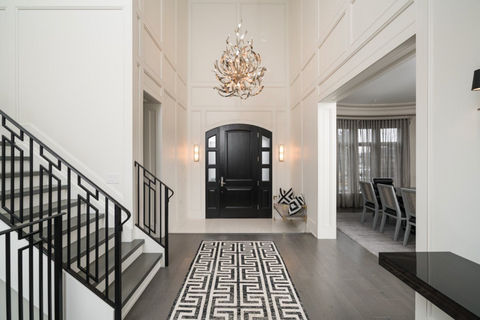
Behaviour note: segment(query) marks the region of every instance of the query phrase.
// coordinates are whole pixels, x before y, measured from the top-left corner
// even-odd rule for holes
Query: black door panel
[[[206,133],[206,218],[271,218],[271,201],[272,172],[271,168],[272,158],[271,146],[272,142],[271,132],[257,127],[248,125],[234,124],[212,129]]]

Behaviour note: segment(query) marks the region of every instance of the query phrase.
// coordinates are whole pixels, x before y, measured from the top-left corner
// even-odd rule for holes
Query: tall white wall
[[[170,228],[174,229],[185,221],[187,214],[187,98],[187,39],[188,9],[187,0],[134,0],[133,5],[133,108],[133,152],[135,160],[143,164],[143,95],[145,91],[161,103],[160,141],[160,169],[159,178],[175,191],[175,196],[171,199],[169,215]]]
[[[417,76],[417,117],[418,125],[417,153],[419,157],[417,179],[418,191],[417,206],[423,214],[418,219],[418,229],[428,231],[423,233],[417,243],[418,250],[441,251],[450,251],[480,264],[480,235],[478,228],[480,221],[478,210],[480,203],[478,195],[478,181],[480,177],[480,146],[478,142],[480,137],[480,114],[477,110],[480,106],[480,94],[470,91],[473,75],[473,71],[480,68],[480,42],[476,41],[480,23],[478,16],[480,9],[480,2],[473,0],[466,0],[459,2],[444,0],[419,2],[417,12],[419,23],[417,37],[417,59],[418,63]],[[435,307],[430,308],[426,300],[420,297],[417,300],[417,310],[416,319],[446,319],[447,317]]]
[[[132,62],[131,37],[132,6],[129,0],[79,0],[67,1],[40,0],[34,2],[26,0],[0,0],[0,108],[30,130],[128,208],[132,207],[131,185],[132,181],[132,153],[131,149],[132,115],[131,101],[132,97]],[[119,174],[119,184],[105,184],[107,173]]]
[[[189,217],[193,219],[205,219],[205,167],[204,156],[206,131],[225,124],[241,123],[257,125],[273,132],[273,189],[275,195],[279,187],[288,188],[290,184],[289,169],[290,156],[286,156],[285,162],[280,163],[277,156],[279,144],[284,144],[288,155],[289,127],[289,112],[287,107],[288,95],[288,72],[287,68],[288,54],[286,48],[288,41],[287,29],[288,23],[289,2],[285,0],[243,2],[239,0],[229,1],[191,0],[189,14],[189,142],[187,150],[190,173]],[[261,54],[263,66],[268,69],[264,81],[265,89],[260,95],[244,100],[220,97],[214,87],[218,83],[212,70],[214,61],[219,60],[225,48],[225,40],[234,30],[242,18],[243,20],[243,30],[248,30],[247,37],[254,37],[254,50]],[[193,162],[193,144],[200,145],[200,162]]]
[[[326,190],[325,180],[329,183],[331,189],[335,189],[335,181],[328,173],[336,168],[330,168],[330,161],[317,162],[309,160],[309,155],[318,153],[319,145],[327,146],[327,142],[318,140],[331,137],[331,123],[322,122],[330,117],[322,111],[320,118],[312,121],[309,117],[319,112],[311,109],[319,109],[319,103],[335,102],[342,99],[342,88],[397,47],[415,35],[415,6],[413,0],[303,0],[290,2],[289,24],[289,39],[300,39],[290,42],[289,49],[290,78],[290,107],[292,114],[290,125],[292,137],[298,138],[290,148],[302,157],[292,157],[295,161],[291,163],[292,170],[302,174],[292,174],[292,185],[301,186],[306,198],[318,198],[317,202],[307,203],[309,207],[309,230],[319,238],[331,238],[336,236],[336,227],[335,206],[330,203],[331,195]],[[315,177],[311,177],[312,173],[318,173]],[[293,117],[293,113],[301,116]]]

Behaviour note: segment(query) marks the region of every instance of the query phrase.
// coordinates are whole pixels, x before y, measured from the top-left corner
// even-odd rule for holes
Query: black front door
[[[272,159],[271,147],[272,143],[272,137],[271,132],[261,128],[249,125],[236,124],[219,127],[206,132],[206,218],[270,218],[272,213],[271,203],[272,173],[271,167]]]

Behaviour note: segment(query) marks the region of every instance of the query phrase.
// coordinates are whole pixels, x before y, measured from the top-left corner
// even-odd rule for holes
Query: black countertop
[[[480,265],[449,252],[411,252],[406,253],[379,253],[379,264],[428,300],[455,319],[480,319]]]

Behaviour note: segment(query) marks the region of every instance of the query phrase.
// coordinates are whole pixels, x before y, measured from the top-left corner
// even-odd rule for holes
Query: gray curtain
[[[372,181],[372,178],[381,177],[393,178],[395,187],[410,187],[410,119],[367,120],[345,119],[337,119],[337,126],[338,141],[337,148],[337,207],[363,207],[359,181]]]

